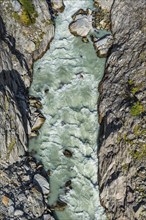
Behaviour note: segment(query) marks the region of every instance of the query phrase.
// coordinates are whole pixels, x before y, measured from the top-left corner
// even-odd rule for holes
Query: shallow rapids
[[[80,38],[72,36],[68,28],[69,24],[72,20],[71,16],[79,9],[93,8],[91,0],[65,0],[65,11],[56,18],[56,26],[55,37],[51,44],[50,48],[42,58],[34,64],[34,69],[33,82],[30,90],[30,94],[40,98],[43,105],[42,113],[47,117],[38,137],[30,140],[30,150],[38,151],[36,157],[42,160],[47,170],[50,170],[50,193],[49,202],[50,206],[55,204],[58,198],[67,203],[67,205],[64,211],[55,210],[56,219],[63,220],[105,220],[104,211],[100,204],[97,181],[97,172],[98,168],[97,153],[97,147],[98,121],[97,117],[98,83],[100,82],[104,69],[105,59],[101,59],[97,58],[95,51],[91,42],[87,43],[83,43]],[[64,155],[66,151],[69,155]]]

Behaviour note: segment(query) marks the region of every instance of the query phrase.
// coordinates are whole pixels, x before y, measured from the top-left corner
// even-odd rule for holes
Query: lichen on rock
[[[144,220],[146,217],[146,207],[145,209],[146,199],[145,195],[146,187],[145,177],[146,167],[146,147],[145,143],[146,137],[146,105],[145,96],[146,98],[145,84],[146,80],[145,76],[145,61],[143,58],[146,48],[145,33],[144,34],[146,5],[144,0],[136,1],[123,0],[125,1],[116,0],[113,4],[111,10],[111,30],[114,38],[112,46],[109,50],[105,69],[105,73],[99,88],[100,93],[99,106],[100,126],[99,139],[99,150],[98,154],[99,162],[99,179],[100,195],[101,201],[106,210],[107,215],[109,219],[126,220]]]
[[[28,89],[32,80],[32,65],[34,60],[41,56],[47,49],[54,34],[54,26],[51,15],[48,10],[48,6],[45,0],[38,1],[40,0],[31,1],[25,0],[21,1],[13,0],[14,1],[6,0],[4,1],[0,0],[0,124],[0,205],[0,219],[55,219],[49,214],[51,213],[47,203],[47,199],[48,193],[44,193],[42,189],[42,182],[49,186],[48,180],[45,173],[43,166],[38,164],[34,158],[29,156],[28,149],[28,137],[31,132],[32,123],[30,115],[30,110],[28,93]],[[39,175],[39,183],[34,181],[34,176]],[[26,19],[28,19],[29,25],[26,25]],[[37,101],[36,107],[40,106]]]

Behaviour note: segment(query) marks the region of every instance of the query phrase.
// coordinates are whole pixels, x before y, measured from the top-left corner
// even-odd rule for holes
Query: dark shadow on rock
[[[116,131],[120,130],[120,129],[122,126],[122,121],[120,119],[112,116],[112,121],[109,123],[108,124],[106,119],[109,118],[109,114],[112,114],[110,110],[106,113],[106,116],[104,116],[100,124],[98,136],[97,140],[98,148],[98,153],[100,149],[100,147],[102,144],[103,140],[108,138],[111,133],[115,133]]]
[[[18,161],[13,164],[12,164],[7,167],[8,168],[4,167],[0,164],[0,170],[2,170],[11,180],[11,178],[14,180],[7,183],[3,182],[0,186],[1,191],[0,192],[0,198],[2,194],[3,195],[4,195],[11,199],[12,201],[15,205],[15,209],[17,208],[23,212],[23,217],[25,217],[25,219],[34,219],[41,220],[45,218],[43,216],[44,214],[52,216],[46,195],[42,192],[41,187],[37,187],[34,182],[34,177],[36,174],[40,174],[42,178],[45,178],[47,182],[48,181],[48,177],[47,173],[44,168],[42,163],[37,161],[36,159],[28,154],[26,157],[24,156]],[[38,194],[38,191],[42,195],[39,199],[39,203],[41,204],[40,208],[41,210],[41,207],[46,207],[45,213],[42,214],[40,213],[41,216],[37,217],[38,216],[34,216],[34,212],[31,211],[32,204],[34,201],[36,205],[37,203],[36,210],[38,207],[38,197],[36,197],[36,191]],[[10,219],[11,212],[10,214],[8,211],[5,215],[7,220]],[[18,195],[19,195],[19,199],[21,195],[23,199],[22,201],[18,199]],[[33,198],[30,203],[30,198]],[[4,206],[4,204],[1,205]]]
[[[30,71],[27,63],[24,56],[20,51],[16,49],[15,40],[15,38],[7,33],[7,31],[5,25],[1,16],[0,17],[0,40],[4,41],[6,43],[10,50],[12,54],[14,54],[18,60],[21,66],[26,69],[29,75],[30,75]]]
[[[55,19],[54,9],[53,11],[52,6],[51,0],[46,0],[46,1],[48,5],[48,9],[50,13],[52,21],[53,20]]]
[[[4,94],[6,95],[6,90],[9,94],[9,96],[11,100],[10,102],[15,102],[16,105],[18,109],[21,114],[21,117],[25,131],[26,134],[28,134],[27,122],[29,117],[28,114],[29,107],[28,104],[28,98],[27,91],[24,84],[23,80],[21,78],[19,73],[15,70],[8,71],[4,70],[0,73],[0,91]],[[12,93],[9,93],[9,89],[10,91]]]

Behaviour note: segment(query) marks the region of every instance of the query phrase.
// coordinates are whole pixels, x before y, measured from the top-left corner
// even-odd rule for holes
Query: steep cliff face
[[[48,47],[50,42],[54,35],[54,27],[51,14],[51,9],[45,0],[30,1],[24,0],[16,1],[4,0],[6,1],[0,0],[0,219],[53,219],[50,215],[50,211],[47,202],[49,191],[49,185],[46,172],[44,170],[42,165],[37,163],[32,157],[28,156],[26,158],[28,143],[28,137],[31,131],[33,125],[30,112],[28,91],[32,78],[32,67],[33,61],[42,55]]]
[[[145,0],[136,1],[124,0],[115,0],[112,6],[111,13],[111,22],[114,41],[108,55],[104,77],[100,85],[99,114],[100,129],[99,138],[99,150],[98,154],[99,160],[99,181],[101,201],[106,210],[109,219],[117,220],[142,220],[146,219],[146,181],[145,177],[146,167],[146,98],[146,91],[145,89],[146,83],[145,54],[146,44],[145,38],[146,32],[145,18],[146,4]]]
[[[145,142],[146,132],[146,104],[145,97],[146,93],[145,88],[146,81],[145,64],[145,17],[146,5],[145,0],[136,1],[124,0],[115,0],[112,6],[110,0],[100,1],[98,2],[106,4],[107,8],[112,7],[111,13],[112,33],[114,38],[114,42],[109,52],[104,76],[100,88],[99,113],[100,130],[99,137],[99,180],[101,201],[107,212],[109,219],[117,220],[144,220],[146,217],[146,193],[145,173],[146,169],[146,146]],[[32,120],[30,113],[28,91],[32,78],[31,68],[34,60],[38,59],[47,49],[54,34],[54,26],[52,21],[50,1],[40,0],[0,0],[0,111],[0,219],[54,219],[50,216],[50,212],[47,202],[49,187],[47,179],[47,174],[44,170],[42,165],[37,163],[32,157],[26,157],[28,141],[28,136],[31,132],[31,128],[35,124],[37,117]],[[58,1],[52,0],[52,6],[55,11],[62,11],[64,7],[62,0]],[[33,112],[37,114],[35,106],[37,102],[33,101]]]
[[[2,124],[1,123],[0,142],[1,158],[11,163],[16,161],[19,156],[23,155],[27,149],[28,139],[28,134],[30,134],[31,126],[30,114],[28,103],[28,94],[27,89],[30,85],[32,78],[32,67],[33,61],[42,55],[48,47],[50,42],[54,35],[54,27],[51,15],[46,1],[27,1],[12,1],[8,0],[4,1],[0,0],[0,31],[1,29],[0,38],[1,55],[0,58],[0,76],[1,78],[0,83],[1,101],[0,99],[1,109],[0,113]]]
[[[1,160],[8,161],[12,163],[17,160],[19,156],[24,155],[26,148],[27,144],[28,124],[29,126],[28,119],[28,106],[27,102],[28,100],[26,92],[26,88],[22,79],[19,73],[12,60],[12,57],[16,59],[21,62],[23,62],[27,65],[23,56],[15,47],[15,45],[11,45],[14,43],[14,38],[7,34],[2,18],[0,18],[0,27],[1,31],[0,40],[0,91],[0,110],[1,125],[0,128],[0,144]],[[16,52],[17,57],[12,54]]]

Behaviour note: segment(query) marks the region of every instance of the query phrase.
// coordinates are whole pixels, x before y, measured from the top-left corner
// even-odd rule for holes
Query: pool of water
[[[97,58],[92,42],[87,43],[83,43],[79,37],[75,37],[69,32],[68,25],[72,20],[71,16],[79,9],[93,8],[91,0],[64,0],[65,8],[64,12],[57,17],[56,22],[56,28],[54,40],[52,42],[50,48],[43,57],[34,64],[33,78],[33,82],[30,90],[30,94],[40,98],[43,105],[42,113],[47,117],[38,137],[30,140],[30,151],[33,150],[37,151],[36,157],[44,163],[46,170],[50,170],[50,189],[49,204],[54,206],[58,198],[67,203],[67,205],[64,211],[55,210],[56,219],[63,220],[106,220],[104,210],[100,205],[97,181],[98,179],[97,172],[98,168],[97,151],[98,118],[97,111],[98,85],[102,77],[104,69],[105,59]],[[64,151],[71,152],[72,156],[70,154],[68,157],[64,155]],[[67,182],[71,184],[67,187]]]

